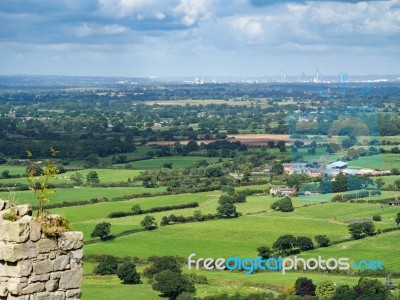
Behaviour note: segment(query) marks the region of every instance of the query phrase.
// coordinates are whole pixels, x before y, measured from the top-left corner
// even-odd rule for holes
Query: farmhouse
[[[284,188],[271,188],[269,192],[272,196],[273,195],[281,194],[285,196],[289,196],[297,191],[295,190],[297,189],[286,187]]]
[[[348,165],[346,162],[338,161],[333,163],[332,163],[326,166],[327,169],[343,169],[347,168],[347,164]]]
[[[292,163],[283,163],[284,170],[287,174],[291,174],[295,173],[296,174],[300,174],[304,173],[304,168],[309,164],[305,162],[303,163],[294,162]]]

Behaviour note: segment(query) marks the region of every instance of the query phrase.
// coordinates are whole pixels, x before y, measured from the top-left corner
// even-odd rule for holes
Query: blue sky
[[[343,71],[352,74],[400,74],[400,0],[376,1],[291,1],[253,0],[0,0],[0,74],[11,74],[129,76],[263,76],[284,73],[296,75],[300,73],[315,74],[317,67],[322,74],[336,74]]]

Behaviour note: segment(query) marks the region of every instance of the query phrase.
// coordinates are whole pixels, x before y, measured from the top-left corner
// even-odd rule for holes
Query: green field
[[[355,160],[349,161],[347,165],[351,168],[371,168],[384,169],[389,170],[393,168],[400,168],[400,156],[397,154],[384,154],[380,155],[370,156],[365,157],[361,157]]]
[[[57,175],[53,181],[53,183],[57,184],[62,183],[71,183],[70,176],[78,172],[82,174],[85,182],[86,176],[89,172],[93,171],[97,172],[100,182],[106,184],[117,182],[127,182],[128,178],[132,179],[138,176],[142,170],[137,170],[115,169],[103,169],[98,168],[94,169],[88,169],[76,171],[71,171],[60,174]],[[28,184],[26,176],[21,178],[16,178],[0,179],[0,183],[11,185],[17,183],[24,184]],[[22,167],[13,167],[17,170]],[[4,169],[8,169],[8,167],[2,166]],[[10,168],[10,173],[14,169]],[[22,175],[25,171],[25,167],[23,173],[18,173]]]
[[[174,157],[169,157],[155,158],[148,160],[137,161],[129,164],[135,168],[140,169],[152,169],[162,167],[164,163],[172,163],[172,168],[180,168],[189,167],[193,165],[197,161],[201,160],[205,160],[210,163],[217,162],[218,158],[201,157],[191,156],[172,156]]]
[[[376,214],[382,215],[382,222],[374,222],[377,229],[394,227],[394,217],[400,208],[370,204],[335,203],[315,204],[305,206],[305,202],[294,200],[295,211],[291,213],[284,213],[272,211],[268,208],[275,199],[269,195],[249,196],[247,203],[237,204],[237,210],[246,215],[236,219],[228,219],[166,226],[150,232],[142,232],[118,238],[114,240],[86,246],[85,252],[89,254],[103,253],[121,256],[137,256],[145,258],[152,255],[179,255],[185,257],[195,251],[198,255],[210,257],[239,255],[244,256],[251,256],[256,255],[256,248],[263,244],[270,245],[282,234],[291,233],[296,236],[305,235],[312,238],[318,234],[325,234],[333,241],[350,237],[346,226],[354,219],[371,218]],[[113,233],[140,227],[140,222],[144,216],[135,216],[113,219],[105,219],[107,213],[115,211],[127,211],[135,204],[140,204],[143,209],[158,206],[185,203],[195,201],[199,203],[200,207],[152,214],[159,223],[163,215],[175,214],[187,216],[192,215],[195,210],[200,210],[204,213],[215,213],[220,191],[202,193],[153,197],[117,202],[102,203],[86,206],[57,209],[58,212],[66,216],[71,222],[74,229],[83,231],[87,238],[91,231],[97,223],[104,221],[111,222]]]
[[[166,187],[146,188],[140,186],[138,187],[116,187],[112,188],[92,187],[70,188],[60,188],[56,189],[56,193],[51,195],[51,202],[48,204],[54,204],[66,202],[86,201],[95,198],[101,199],[102,198],[107,198],[110,200],[115,197],[120,197],[133,194],[152,193],[166,192]],[[19,204],[23,204],[28,203],[32,205],[37,205],[36,199],[33,193],[29,191],[4,192],[0,192],[0,198],[13,200],[14,203]]]

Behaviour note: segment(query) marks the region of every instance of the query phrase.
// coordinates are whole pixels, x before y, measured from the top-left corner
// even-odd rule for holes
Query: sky
[[[317,68],[321,74],[337,74],[341,72],[352,74],[400,74],[400,0],[366,1],[300,1],[244,0],[0,0],[0,74],[119,76],[143,77],[196,76],[269,76],[283,73],[295,75],[302,73],[315,75]]]

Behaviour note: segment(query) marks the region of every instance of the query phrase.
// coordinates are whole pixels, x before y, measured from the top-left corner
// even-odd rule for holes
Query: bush
[[[110,233],[110,230],[111,224],[106,222],[102,222],[102,223],[97,224],[90,236],[93,238],[98,237],[100,237],[101,240],[106,240]]]
[[[317,242],[320,247],[328,247],[330,242],[330,239],[325,235],[316,235],[314,238],[316,242]]]
[[[382,221],[382,219],[380,215],[374,215],[372,219],[374,220],[372,221],[378,221],[376,222]]]
[[[119,279],[121,279],[124,284],[139,284],[141,283],[140,276],[137,272],[136,270],[136,266],[133,262],[129,261],[120,266],[117,271],[116,273]]]
[[[294,210],[292,202],[290,197],[285,197],[275,202],[271,205],[271,209],[278,210],[284,212],[290,212]]]
[[[314,248],[314,246],[311,239],[307,237],[303,236],[299,236],[301,237],[297,237],[296,241],[296,245],[301,251],[305,251],[310,250]]]
[[[95,273],[93,274],[104,275],[109,275],[116,274],[116,273],[118,269],[118,263],[117,258],[113,256],[108,255],[104,257],[103,261],[100,262],[95,268],[93,272]]]

